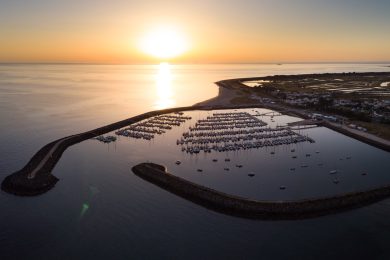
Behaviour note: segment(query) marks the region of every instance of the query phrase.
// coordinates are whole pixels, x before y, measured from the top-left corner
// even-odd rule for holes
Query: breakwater
[[[41,148],[22,169],[7,176],[3,181],[1,185],[1,189],[9,193],[21,196],[32,196],[44,193],[54,187],[58,180],[58,178],[52,175],[51,172],[61,157],[63,153],[68,147],[81,142],[101,135],[135,123],[153,116],[169,113],[195,109],[192,107],[180,107],[154,111],[149,112],[127,119],[102,127],[93,130],[59,139],[48,144]]]
[[[22,169],[11,174],[4,179],[1,184],[1,188],[2,190],[15,195],[24,196],[35,196],[46,192],[55,186],[58,181],[58,178],[52,175],[51,172],[61,157],[64,151],[69,147],[73,145],[92,138],[105,134],[155,116],[183,111],[198,110],[229,109],[257,107],[259,106],[235,106],[231,105],[225,106],[221,105],[217,106],[205,106],[197,105],[195,106],[179,107],[153,111],[139,115],[111,124],[92,130],[82,133],[62,138],[49,143],[40,149]]]
[[[137,176],[181,197],[206,208],[217,212],[233,216],[253,219],[276,220],[288,220],[310,218],[341,212],[347,210],[364,206],[381,200],[390,196],[390,185],[365,191],[352,192],[334,196],[292,201],[263,201],[244,198],[231,195],[202,186],[173,175],[167,172],[165,167],[152,163],[143,163],[133,167],[132,170]]]

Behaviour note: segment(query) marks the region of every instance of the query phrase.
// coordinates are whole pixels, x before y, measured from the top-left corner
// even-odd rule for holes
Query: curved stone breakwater
[[[390,196],[390,185],[365,191],[352,192],[330,197],[319,198],[291,201],[265,201],[253,200],[239,197],[220,192],[194,183],[173,175],[167,172],[165,167],[154,163],[143,163],[135,166],[132,169],[135,174],[141,178],[185,199],[211,210],[228,215],[245,218],[269,220],[291,220],[317,217],[340,212],[355,208],[361,207],[381,200]]]
[[[225,106],[221,105],[211,106],[194,105],[196,106],[181,107],[152,111],[136,116],[86,132],[62,138],[52,142],[46,145],[39,150],[22,169],[7,176],[0,185],[2,190],[15,195],[24,196],[33,196],[42,194],[53,188],[59,179],[51,174],[51,172],[61,157],[63,153],[68,147],[81,142],[116,130],[155,116],[183,111],[198,110],[236,109],[243,108],[259,107],[259,105],[255,106],[235,106],[231,105]]]
[[[21,196],[32,196],[44,193],[54,187],[58,180],[58,178],[52,175],[51,172],[61,157],[63,153],[68,147],[81,142],[127,126],[154,116],[181,111],[184,111],[198,109],[202,109],[202,107],[193,107],[182,107],[153,111],[149,112],[124,120],[102,127],[93,130],[59,139],[48,144],[41,148],[22,169],[6,177],[1,184],[1,189],[9,193]]]

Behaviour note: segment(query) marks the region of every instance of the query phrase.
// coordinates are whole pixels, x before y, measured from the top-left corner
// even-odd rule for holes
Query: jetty
[[[49,143],[40,149],[22,169],[11,174],[4,179],[1,184],[1,188],[2,190],[15,195],[24,196],[35,196],[46,192],[55,186],[59,179],[51,174],[51,172],[61,157],[63,153],[68,147],[86,140],[98,137],[98,140],[107,140],[99,137],[105,134],[155,116],[172,113],[190,110],[194,110],[194,107],[188,106],[190,107],[180,107],[154,111],[149,112],[139,115],[86,132],[62,138]]]
[[[350,192],[339,195],[327,197],[300,200],[270,201],[255,200],[236,196],[224,193],[186,180],[177,176],[168,173],[165,167],[154,163],[142,163],[132,168],[133,172],[141,178],[176,195],[215,212],[238,217],[254,219],[271,220],[290,220],[310,218],[336,213],[364,206],[384,199],[390,196],[390,185],[363,191]],[[286,186],[281,186],[280,189],[284,190]]]
[[[304,120],[298,121],[286,124],[289,126],[304,126],[321,125],[322,123],[322,119],[321,121],[310,119],[306,119]]]

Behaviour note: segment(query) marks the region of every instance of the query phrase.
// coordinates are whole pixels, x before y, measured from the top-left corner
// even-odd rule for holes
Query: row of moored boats
[[[181,146],[182,151],[192,154],[196,154],[202,151],[207,152],[216,151],[220,152],[244,150],[249,149],[256,149],[264,147],[293,144],[303,142],[316,142],[311,138],[292,131],[290,127],[278,127],[276,128],[264,127],[268,124],[246,112],[229,112],[227,113],[213,113],[213,115],[197,121],[194,126],[189,128],[189,131],[183,133],[181,138],[176,141],[176,144]]]
[[[139,139],[150,140],[154,138],[156,134],[160,135],[164,133],[168,130],[172,130],[172,127],[179,126],[191,118],[192,117],[184,116],[182,112],[180,112],[170,115],[162,115],[154,117],[149,119],[129,126],[129,127],[121,129],[115,132],[116,135],[134,138]]]

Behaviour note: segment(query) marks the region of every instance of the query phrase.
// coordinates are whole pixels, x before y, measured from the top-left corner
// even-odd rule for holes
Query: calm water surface
[[[0,192],[0,259],[74,259],[87,258],[108,259],[151,258],[292,258],[389,258],[390,224],[390,200],[385,200],[367,207],[335,215],[300,221],[254,221],[225,216],[202,208],[162,190],[132,174],[131,166],[149,159],[166,164],[173,173],[211,187],[248,197],[271,199],[298,198],[336,193],[374,186],[383,182],[389,184],[389,154],[324,128],[307,129],[307,134],[317,140],[315,144],[304,143],[296,146],[296,152],[301,155],[296,161],[291,159],[290,148],[277,147],[274,155],[261,150],[191,156],[181,152],[174,140],[184,129],[180,127],[150,142],[121,138],[116,144],[104,145],[94,140],[89,140],[68,149],[52,173],[61,179],[54,189],[43,195],[31,198],[22,198]],[[51,140],[106,124],[154,109],[192,104],[215,96],[218,91],[212,82],[228,78],[297,73],[361,71],[390,71],[382,65],[320,64],[290,65],[201,65],[171,66],[162,64],[155,66],[61,65],[0,65],[0,179],[21,168],[37,149]],[[234,169],[228,175],[220,170],[226,155],[232,158],[232,164],[239,162],[245,166],[241,169]],[[335,168],[339,170],[340,184],[334,185],[328,171]],[[246,174],[253,169],[256,173],[256,178],[248,178]],[[194,170],[200,165],[205,169],[202,175]],[[315,168],[318,161],[324,162],[323,170]],[[222,160],[214,164],[209,161],[216,156]],[[194,112],[194,118],[202,117],[204,112]],[[299,168],[300,163],[307,163],[310,167],[303,169]],[[298,171],[292,173],[288,171],[294,164]],[[277,188],[285,184],[287,188],[283,193]],[[309,159],[302,156],[309,151],[313,154]],[[178,167],[173,163],[178,159],[184,162]],[[360,174],[363,170],[369,174],[363,178]],[[350,155],[351,160],[339,160]],[[285,120],[297,120],[286,116]]]
[[[294,144],[235,151],[206,153],[202,151],[198,154],[193,154],[182,152],[181,145],[176,145],[176,140],[180,139],[183,132],[188,132],[190,126],[194,127],[197,120],[206,118],[216,112],[222,113],[235,112],[247,112],[253,115],[268,113],[272,110],[262,109],[238,109],[240,110],[203,111],[185,112],[186,117],[191,115],[192,119],[179,127],[175,127],[162,135],[158,135],[151,141],[121,137],[117,143],[89,149],[94,151],[104,149],[110,149],[106,156],[112,155],[117,161],[119,157],[125,157],[122,161],[130,162],[128,158],[133,158],[130,163],[135,164],[149,160],[166,166],[168,171],[188,180],[223,192],[253,199],[266,200],[284,200],[303,199],[330,196],[358,190],[364,190],[390,183],[390,164],[385,163],[390,157],[389,153],[373,147],[323,127],[294,131],[300,135],[312,137],[316,143],[303,142]],[[284,126],[288,123],[302,120],[298,118],[284,115],[274,117],[275,122],[271,122],[271,116],[256,117],[267,123],[267,127]],[[280,186],[286,186],[287,190],[279,190]],[[252,178],[248,177],[249,173],[257,174]],[[337,170],[337,174],[329,174],[333,170]],[[178,160],[182,161],[180,165],[174,164]],[[87,144],[93,147],[97,144]],[[225,163],[226,158],[231,160]],[[242,169],[236,166],[243,165]],[[339,181],[336,185],[334,179]],[[217,162],[212,161],[217,158]],[[229,167],[229,171],[224,170]]]

